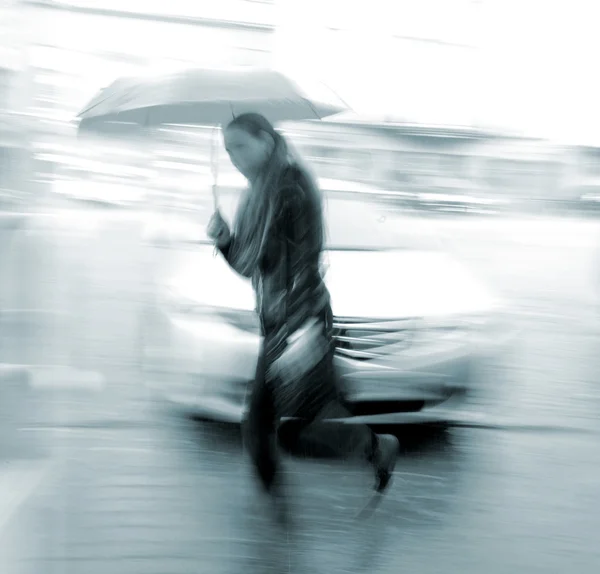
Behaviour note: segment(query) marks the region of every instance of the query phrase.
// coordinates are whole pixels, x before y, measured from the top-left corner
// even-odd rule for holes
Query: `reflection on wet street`
[[[397,572],[400,566],[407,572],[482,572],[566,572],[570,567],[581,573],[596,572],[600,558],[595,539],[600,524],[597,479],[599,459],[595,436],[519,433],[459,429],[415,441],[403,456],[394,487],[376,514],[364,523],[353,519],[370,486],[370,477],[363,469],[338,462],[295,459],[285,460],[298,521],[289,535],[274,527],[257,499],[246,460],[232,430],[204,423],[175,424],[169,418],[133,429],[76,429],[61,438],[65,464],[36,500],[38,522],[25,549],[30,572],[165,572]]]
[[[152,293],[152,253],[140,241],[141,217],[93,208],[37,216],[2,246],[2,262],[15,271],[2,277],[2,363],[33,365],[35,389],[21,418],[22,437],[45,444],[47,457],[56,463],[0,532],[5,572],[17,574],[94,574],[111,570],[125,574],[344,572],[420,573],[562,573],[570,570],[583,574],[600,572],[600,553],[596,540],[600,525],[600,450],[597,445],[600,398],[593,298],[585,300],[572,266],[582,265],[583,258],[541,258],[504,245],[482,258],[482,245],[467,253],[473,237],[455,235],[458,249],[489,266],[482,271],[512,297],[511,313],[519,329],[518,341],[503,359],[491,362],[479,373],[485,391],[472,399],[472,410],[448,430],[397,429],[405,447],[392,490],[373,517],[365,521],[353,520],[371,488],[371,477],[362,467],[333,460],[285,456],[285,467],[298,520],[289,535],[274,528],[256,492],[237,428],[189,420],[149,396],[140,367],[143,313]],[[502,271],[510,257],[531,258],[520,267],[537,277],[544,269],[532,267],[532,260],[555,266],[545,277],[560,277],[561,265],[567,278],[563,287],[554,282],[551,293],[539,293],[540,283],[522,278],[520,290]],[[567,296],[580,288],[580,297]]]

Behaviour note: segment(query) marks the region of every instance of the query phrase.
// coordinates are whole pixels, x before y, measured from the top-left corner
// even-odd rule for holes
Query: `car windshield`
[[[333,250],[360,250],[401,249],[420,250],[437,248],[436,237],[431,233],[427,224],[422,218],[399,212],[365,199],[339,197],[333,192],[325,195],[325,202],[324,206],[327,225],[327,248]]]
[[[336,191],[324,191],[324,209],[327,228],[326,247],[330,250],[374,250],[395,249],[426,250],[439,249],[439,240],[431,231],[428,224],[422,217],[413,215],[408,211],[400,211],[396,208],[392,208],[363,195],[335,190]],[[211,243],[204,230],[213,211],[212,196],[199,200],[199,205],[185,217],[172,216],[170,227],[173,233],[169,233],[174,242]],[[219,193],[220,211],[231,225],[241,195],[240,191],[226,190]]]

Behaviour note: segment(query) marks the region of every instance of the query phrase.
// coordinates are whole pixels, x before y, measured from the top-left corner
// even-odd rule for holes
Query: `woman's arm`
[[[207,228],[207,235],[214,241],[215,251],[220,251],[232,269],[242,276],[250,278],[252,273],[241,268],[243,267],[236,263],[236,258],[234,255],[236,252],[236,239],[232,233],[228,224],[222,216],[218,208],[210,219]]]
[[[231,251],[233,247],[235,241],[235,237],[233,234],[229,234],[229,239],[226,243],[219,245],[217,242],[216,247],[223,256],[232,269],[242,276],[246,278],[251,278],[252,273],[245,273],[237,266],[235,264],[234,260],[230,256]]]

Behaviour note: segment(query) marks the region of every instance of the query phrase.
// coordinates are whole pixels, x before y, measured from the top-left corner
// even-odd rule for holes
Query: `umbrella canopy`
[[[192,69],[156,78],[121,78],[100,92],[79,114],[79,129],[83,131],[102,132],[122,132],[142,126],[155,126],[167,124],[198,125],[223,125],[244,112],[255,112],[263,115],[273,123],[323,118],[346,110],[347,106],[332,92],[322,85],[308,93],[282,73],[274,70],[245,69],[237,71]]]

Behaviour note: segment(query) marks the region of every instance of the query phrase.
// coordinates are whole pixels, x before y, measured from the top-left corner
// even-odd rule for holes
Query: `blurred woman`
[[[209,222],[208,233],[231,267],[239,274],[251,280],[255,292],[263,339],[245,427],[245,440],[261,485],[274,501],[279,518],[287,519],[277,456],[277,431],[281,416],[298,417],[302,422],[297,432],[316,421],[350,416],[343,404],[334,367],[333,319],[329,293],[322,277],[321,258],[325,237],[322,198],[314,179],[297,157],[292,157],[285,138],[261,115],[248,113],[238,116],[224,129],[225,146],[233,164],[248,180],[249,186],[238,207],[232,232],[217,209]],[[339,447],[347,453],[359,453],[372,465],[375,475],[375,491],[382,494],[388,487],[398,452],[398,440],[390,435],[377,435],[364,425],[335,425],[340,427]]]

